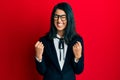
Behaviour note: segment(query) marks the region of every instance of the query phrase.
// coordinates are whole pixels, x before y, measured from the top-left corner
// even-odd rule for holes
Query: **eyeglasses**
[[[66,15],[59,15],[55,14],[54,16],[54,20],[58,20],[59,18],[59,16],[62,21],[66,20]]]

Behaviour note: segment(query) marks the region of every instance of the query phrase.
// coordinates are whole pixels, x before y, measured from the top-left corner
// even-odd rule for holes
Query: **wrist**
[[[38,60],[42,60],[42,56],[38,57],[37,56]]]
[[[79,60],[79,58],[74,58],[74,60],[77,64]]]
[[[79,57],[75,57],[76,61],[77,60],[81,59]]]
[[[42,58],[35,57],[38,62],[42,62]]]
[[[39,60],[42,59],[42,55],[40,54],[36,54],[36,56]]]
[[[77,56],[75,56],[76,59],[80,59],[81,57],[81,55]]]

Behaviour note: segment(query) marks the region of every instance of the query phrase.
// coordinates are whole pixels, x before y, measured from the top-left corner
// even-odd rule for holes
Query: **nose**
[[[59,15],[58,20],[58,22],[61,22],[62,21]]]

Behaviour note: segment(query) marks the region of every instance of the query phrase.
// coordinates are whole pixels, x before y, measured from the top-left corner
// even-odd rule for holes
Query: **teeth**
[[[58,24],[58,26],[62,26],[64,24]]]

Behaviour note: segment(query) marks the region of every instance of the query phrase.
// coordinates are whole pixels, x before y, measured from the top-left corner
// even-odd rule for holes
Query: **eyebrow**
[[[61,16],[66,16],[66,14],[61,14],[63,15],[58,15]],[[59,14],[54,14],[57,15]]]

